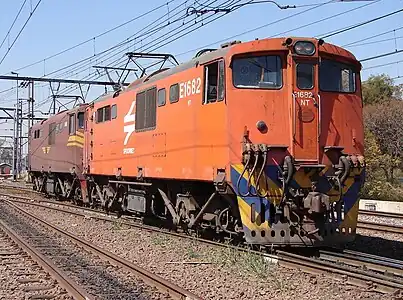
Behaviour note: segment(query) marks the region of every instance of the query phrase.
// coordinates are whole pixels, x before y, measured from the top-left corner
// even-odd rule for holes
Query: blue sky
[[[104,0],[79,0],[59,1],[42,0],[25,29],[0,67],[0,74],[6,74],[34,62],[42,60],[39,64],[18,71],[21,76],[42,76],[60,68],[95,54],[126,39],[148,24],[170,11],[170,21],[174,20],[174,8],[185,1],[175,0],[164,6],[169,0],[151,0],[147,1],[121,0],[108,1]],[[328,32],[361,22],[403,8],[403,0],[382,0],[378,1],[351,1],[328,4],[263,28],[231,39],[246,41],[256,38],[264,38],[279,34],[283,36],[320,36]],[[177,55],[209,44],[216,47],[220,45],[217,41],[226,40],[230,37],[313,7],[305,6],[294,9],[281,10],[271,3],[246,6],[225,16],[170,44],[155,51],[160,52],[168,52]],[[325,40],[341,46],[354,41],[403,26],[403,12],[393,16],[330,38]],[[360,59],[392,51],[403,48],[403,29],[367,41],[396,38],[385,42],[347,48]],[[24,0],[3,1],[0,14],[0,44],[6,34]],[[119,29],[54,58],[43,62],[43,59],[80,42],[84,41],[152,9],[162,4],[162,8]],[[0,50],[0,60],[26,20],[31,10],[39,0],[28,0],[8,39]],[[75,78],[80,79],[94,72],[90,64],[107,64],[122,57],[121,53],[108,61],[102,62],[101,58],[95,58],[77,74],[54,73],[53,77]],[[370,74],[386,73],[393,77],[403,75],[403,63],[361,71],[364,79]],[[1,92],[15,85],[15,82],[0,82],[0,105],[10,107],[15,103],[15,90],[5,93]],[[363,68],[403,60],[403,53],[366,62]],[[123,47],[124,51],[147,46],[155,38],[161,35],[168,35],[173,29],[172,25],[150,39]],[[303,5],[328,2],[328,0],[277,0],[280,5]],[[49,86],[43,86],[35,89],[36,103],[45,102],[49,94]],[[364,5],[368,6],[306,27],[302,26]],[[103,92],[103,88],[91,89],[89,100]],[[178,56],[178,60],[182,62],[192,57],[196,51]],[[207,0],[186,1],[187,7],[203,3]],[[223,0],[216,1],[211,0],[211,7],[227,1]],[[47,102],[40,109],[45,110],[49,107]],[[8,124],[0,124],[0,128],[5,128]],[[191,22],[192,16],[185,20]],[[403,83],[400,78],[396,83]],[[184,3],[179,8],[185,8]]]

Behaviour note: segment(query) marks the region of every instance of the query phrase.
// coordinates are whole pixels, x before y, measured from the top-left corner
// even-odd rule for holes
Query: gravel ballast
[[[113,223],[93,219],[89,217],[85,218],[34,206],[21,204],[25,209],[62,228],[141,266],[146,269],[206,299],[307,299],[311,300],[320,299],[384,299],[384,295],[347,284],[343,279],[337,280],[324,275],[310,275],[298,270],[293,270],[267,263],[262,258],[246,253],[241,253],[229,249],[207,245],[199,242],[170,236],[142,229],[135,228],[120,224],[119,220]],[[392,297],[388,299],[399,299]]]

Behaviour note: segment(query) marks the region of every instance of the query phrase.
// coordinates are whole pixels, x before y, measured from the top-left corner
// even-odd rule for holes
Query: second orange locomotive
[[[350,52],[319,40],[307,38],[277,38],[225,44],[219,49],[201,51],[190,61],[173,68],[161,70],[137,80],[124,89],[96,100],[86,106],[83,126],[70,128],[68,138],[60,135],[62,142],[47,152],[33,151],[46,141],[46,136],[30,140],[31,173],[38,189],[54,194],[58,193],[89,205],[101,205],[104,209],[150,215],[188,229],[202,229],[244,238],[247,243],[265,245],[316,245],[351,240],[355,234],[358,212],[359,192],[364,179],[363,134],[360,70],[361,65]],[[55,171],[53,166],[59,158],[57,147],[67,147],[68,143],[84,156],[81,166],[72,160],[69,169]],[[78,119],[76,109],[64,112],[63,122]],[[34,126],[33,131],[48,127],[55,117]],[[71,188],[60,189],[56,186],[67,186]]]

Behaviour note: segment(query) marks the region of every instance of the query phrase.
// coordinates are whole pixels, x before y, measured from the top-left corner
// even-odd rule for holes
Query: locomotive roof
[[[245,45],[253,45],[257,43],[266,42],[270,41],[273,49],[283,50],[282,49],[281,45],[287,37],[280,37],[278,38],[269,38],[244,42],[229,43],[225,46],[205,53],[179,65],[165,70],[160,70],[148,75],[146,75],[134,81],[127,87],[122,90],[122,92],[132,90],[136,88],[145,82],[150,83],[163,79],[191,68],[199,64],[203,64],[225,56],[231,50],[237,47],[242,47]],[[355,56],[349,51],[336,45],[325,42],[321,47],[321,51],[334,55],[343,56],[351,60],[356,60]],[[111,98],[115,92],[110,92],[101,95],[89,103],[96,103]],[[44,121],[35,124],[33,127],[38,124],[43,124],[49,120],[53,120],[57,116],[61,114],[65,115],[79,108],[81,105],[70,110],[63,111],[54,116],[52,116]],[[303,37],[290,37],[294,40],[306,40],[313,41],[318,39]],[[81,104],[83,105],[89,105],[88,104]],[[244,52],[250,52],[249,50]],[[357,61],[358,64],[361,64]]]
[[[266,42],[270,41],[273,48],[273,50],[287,50],[281,45],[287,37],[280,37],[278,38],[269,38],[244,42],[227,43],[228,45],[209,52],[207,52],[190,60],[172,68],[164,70],[160,70],[148,75],[146,75],[134,81],[126,88],[122,90],[122,92],[132,90],[144,83],[151,83],[168,77],[196,66],[196,64],[203,64],[225,56],[229,51],[237,47],[242,47],[245,45],[252,45],[255,43]],[[336,45],[324,42],[321,47],[321,51],[331,54],[331,55],[342,56],[350,60],[356,60],[355,56],[347,50]],[[109,92],[111,93],[104,94],[93,100],[91,103],[96,103],[110,98],[115,92]],[[304,37],[290,37],[294,40],[299,40],[318,41],[314,38]],[[245,51],[246,53],[251,51]],[[356,64],[359,64],[358,60]]]
[[[47,124],[54,122],[59,122],[65,119],[68,114],[74,112],[82,110],[83,112],[83,107],[89,105],[87,104],[79,104],[79,105],[73,108],[68,110],[64,110],[60,112],[55,115],[53,115],[48,118],[34,124],[33,125],[31,128],[35,130],[36,129],[42,127]]]

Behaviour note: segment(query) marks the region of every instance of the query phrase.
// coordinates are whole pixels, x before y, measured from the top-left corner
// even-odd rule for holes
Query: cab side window
[[[56,123],[52,123],[50,124],[49,125],[49,130],[48,141],[48,145],[50,145],[55,144],[56,132]]]
[[[204,73],[205,84],[204,89],[204,97],[203,104],[207,104],[213,102],[222,101],[225,96],[225,76],[224,61],[220,60],[212,63],[205,66]]]
[[[69,135],[75,134],[75,114],[70,114],[69,117]]]
[[[78,128],[81,129],[85,128],[84,127],[84,112],[79,112],[77,115],[78,124]]]
[[[97,123],[99,123],[109,121],[111,120],[111,106],[109,105],[98,109],[97,112]]]

